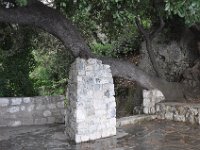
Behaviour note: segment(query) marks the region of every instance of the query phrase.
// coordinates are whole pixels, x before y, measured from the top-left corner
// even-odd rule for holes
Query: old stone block
[[[28,112],[30,112],[34,110],[34,105],[31,105],[27,107]]]
[[[45,117],[48,117],[52,115],[51,111],[47,110],[46,109],[43,113],[44,118]]]
[[[92,71],[94,69],[93,66],[94,65],[87,65],[85,69],[87,70],[85,71]]]
[[[12,106],[14,107],[10,107],[8,110],[9,113],[15,113],[20,111],[18,110],[20,110],[18,106]]]
[[[105,84],[110,83],[109,80],[108,80],[104,78],[103,79],[101,78],[96,78],[95,81],[96,84]]]
[[[0,107],[4,107],[9,105],[9,99],[5,98],[0,98]]]
[[[64,101],[60,101],[62,102],[57,102],[57,107],[60,108],[64,108]]]
[[[23,102],[27,104],[31,102],[31,98],[29,97],[25,97],[24,99],[23,97]]]
[[[48,123],[55,123],[55,119],[56,121],[55,117],[48,117],[47,120]]]
[[[20,105],[22,102],[22,98],[12,98],[14,99],[10,99],[12,100],[11,105],[14,105],[12,106],[16,105]]]
[[[143,98],[151,98],[152,96],[152,92],[147,90],[143,90]]]
[[[146,105],[148,108],[151,102],[149,98],[143,98],[143,104],[144,108]]]
[[[197,116],[199,113],[197,108],[189,108],[190,112],[195,116]]]
[[[48,123],[46,118],[35,118],[34,120],[34,124],[37,125],[47,124]]]
[[[10,126],[15,127],[20,126],[22,124],[21,121],[13,121],[15,122],[11,122],[10,125]]]
[[[80,109],[77,109],[76,112],[76,116],[77,122],[81,122],[85,120],[86,118],[85,111]]]
[[[186,120],[185,116],[183,115],[176,115],[175,113],[174,117],[174,121],[180,121],[185,122]]]
[[[36,108],[36,110],[45,110],[46,109],[46,105],[38,105]]]
[[[150,110],[150,114],[155,114],[156,110],[155,112],[155,107],[152,107],[148,110]]]
[[[143,110],[144,114],[149,114],[149,108],[148,107],[144,107]]]
[[[77,143],[81,143],[82,142],[81,137],[81,135],[75,135],[75,142]]]
[[[156,112],[160,112],[161,110],[160,105],[156,105]]]
[[[87,135],[82,135],[81,137],[81,141],[84,142],[89,141],[89,136]]]
[[[171,112],[166,112],[165,115],[165,119],[172,120],[173,120],[174,116],[175,115]]]
[[[21,106],[20,109],[22,111],[26,110],[25,109],[25,106]]]
[[[56,109],[56,104],[49,104],[48,107],[50,109]]]

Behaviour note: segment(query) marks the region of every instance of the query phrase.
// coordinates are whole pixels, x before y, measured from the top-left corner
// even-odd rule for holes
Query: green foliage
[[[26,6],[28,2],[28,0],[16,0],[17,4],[20,6]]]
[[[170,16],[174,14],[179,16],[185,19],[186,24],[191,25],[195,23],[200,22],[200,1],[198,0],[175,0],[177,1],[171,0],[165,0],[166,4],[165,6],[165,10],[167,11],[169,16]]]
[[[29,77],[29,73],[33,70],[35,66],[35,62],[32,54],[30,53],[33,49],[31,44],[32,32],[29,28],[16,26],[9,26],[2,24],[1,25],[1,31],[2,37],[0,47],[0,86],[0,96],[5,96],[3,97],[12,96],[31,96],[35,94],[35,92],[33,88],[33,84]]]
[[[91,43],[90,46],[93,52],[96,54],[104,56],[116,57],[116,51],[114,51],[114,48],[112,44],[107,44],[95,43]]]
[[[34,82],[34,88],[38,91],[39,95],[57,95],[64,94],[67,82],[67,79],[70,65],[72,61],[72,56],[68,53],[60,42],[52,36],[46,33],[41,32],[37,38],[35,40],[35,46],[38,48],[32,52],[37,63],[37,66],[34,70],[30,75],[31,78]]]

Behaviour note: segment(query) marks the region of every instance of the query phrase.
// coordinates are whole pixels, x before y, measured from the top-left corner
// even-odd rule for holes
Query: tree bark
[[[121,77],[130,80],[134,80],[143,87],[147,89],[158,89],[163,92],[164,95],[167,100],[180,100],[184,98],[184,92],[185,88],[181,85],[177,83],[170,83],[156,77],[151,76],[141,70],[133,64],[129,62],[117,59],[109,58],[102,58],[94,56],[91,52],[90,49],[78,31],[77,27],[70,21],[64,16],[57,11],[53,9],[46,6],[40,2],[33,2],[25,7],[8,9],[0,8],[0,22],[13,23],[29,25],[41,28],[61,40],[66,48],[71,51],[74,57],[95,57],[100,59],[106,64],[110,64],[113,76]]]

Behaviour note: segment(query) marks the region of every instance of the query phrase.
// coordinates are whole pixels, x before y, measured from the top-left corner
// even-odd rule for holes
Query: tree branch
[[[160,16],[159,15],[160,24],[159,28],[157,30],[153,31],[152,31],[150,35],[152,39],[159,33],[161,32],[165,25],[165,23],[162,17]]]
[[[71,50],[73,55],[76,57],[80,56],[80,55],[84,57],[92,57],[92,53],[91,53],[89,48],[75,26],[73,25],[71,21],[57,11],[53,9],[46,6],[42,3],[34,0],[33,2],[28,4],[26,7],[14,8],[10,9],[0,8],[0,22],[9,23],[14,23],[19,24],[30,25],[41,28],[42,29],[55,36],[62,41],[66,48]]]
[[[149,37],[149,33],[146,31],[145,30],[143,26],[141,25],[140,20],[137,16],[135,19],[135,21],[136,25],[139,30],[145,37],[145,39],[148,39]]]

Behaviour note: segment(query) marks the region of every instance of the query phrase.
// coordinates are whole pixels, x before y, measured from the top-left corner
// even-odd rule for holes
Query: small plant
[[[94,53],[99,55],[104,56],[116,57],[117,55],[115,50],[114,52],[114,46],[111,44],[107,44],[95,43],[91,43],[90,46],[92,50]]]

